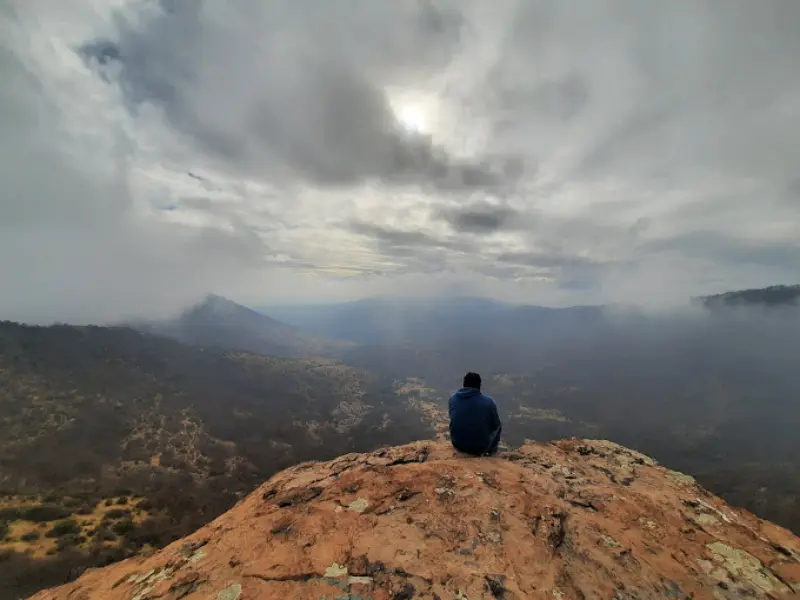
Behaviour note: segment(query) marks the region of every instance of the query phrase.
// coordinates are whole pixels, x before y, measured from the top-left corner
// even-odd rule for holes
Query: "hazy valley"
[[[158,547],[187,534],[230,507],[241,496],[280,469],[305,460],[326,458],[433,435],[432,430],[396,395],[392,381],[330,359],[292,359],[186,346],[167,338],[123,328],[53,326],[40,328],[0,323],[0,519],[4,526],[0,543],[0,589],[26,591],[60,583],[86,567],[117,560],[148,547]],[[107,501],[121,510],[110,515],[102,509]]]
[[[731,310],[697,307],[684,314],[657,315],[595,307],[564,309],[510,306],[468,298],[400,304],[382,301],[276,311],[289,325],[216,296],[188,310],[173,321],[131,328],[0,325],[0,534],[0,588],[25,593],[75,577],[82,569],[160,547],[210,521],[275,472],[293,464],[422,439],[446,438],[446,398],[467,369],[484,373],[485,390],[496,398],[504,423],[504,442],[512,448],[528,439],[549,440],[571,436],[611,439],[652,455],[669,466],[691,474],[728,501],[796,531],[800,530],[800,404],[800,375],[793,366],[798,355],[798,313],[793,305],[765,311],[759,301]]]

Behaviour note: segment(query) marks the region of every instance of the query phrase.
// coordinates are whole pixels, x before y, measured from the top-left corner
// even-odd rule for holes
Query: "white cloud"
[[[210,290],[250,302],[347,298],[390,292],[474,293],[538,303],[629,302],[668,304],[704,292],[789,281],[796,277],[800,244],[798,179],[800,86],[794,59],[800,52],[800,6],[789,0],[758,4],[733,0],[720,12],[711,2],[687,1],[643,5],[610,0],[579,8],[554,1],[461,2],[456,0],[392,3],[346,0],[311,5],[289,1],[79,0],[34,0],[28,3],[0,3],[0,118],[5,125],[0,145],[0,319],[101,321],[167,312]]]

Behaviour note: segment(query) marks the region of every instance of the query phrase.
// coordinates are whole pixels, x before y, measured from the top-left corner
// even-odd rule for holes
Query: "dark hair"
[[[473,372],[469,372],[464,376],[463,383],[463,387],[468,388],[474,388],[480,390],[482,381],[480,375]]]

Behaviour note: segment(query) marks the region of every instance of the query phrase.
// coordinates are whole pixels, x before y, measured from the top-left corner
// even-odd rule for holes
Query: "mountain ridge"
[[[158,322],[142,322],[131,325],[136,329],[169,337],[186,344],[244,351],[257,354],[286,357],[305,358],[316,356],[333,356],[349,346],[346,342],[330,340],[311,334],[221,296],[210,294],[201,301],[187,308],[175,318]]]
[[[555,307],[521,303],[510,303],[477,296],[431,297],[376,296],[353,301],[318,304],[277,305],[255,309],[262,314],[269,314],[303,331],[312,332],[334,338],[365,343],[393,341],[401,343],[407,340],[406,331],[426,332],[432,327],[455,319],[457,326],[481,329],[481,320],[490,322],[489,329],[521,322],[529,326],[540,326],[554,319],[562,319],[565,315],[582,319],[587,323],[601,322],[611,315],[624,315],[628,317],[640,317],[647,313],[634,305],[594,304]],[[732,290],[717,294],[688,297],[686,307],[700,307],[709,312],[738,307],[757,307],[796,306],[800,300],[800,285],[775,285],[762,288]],[[391,321],[389,326],[383,324],[384,319]]]
[[[748,307],[759,306],[772,308],[781,307],[793,307],[800,306],[800,284],[795,285],[775,285],[764,288],[757,288],[731,291],[693,299],[696,303],[700,303],[703,307],[709,310],[718,310],[727,308]]]

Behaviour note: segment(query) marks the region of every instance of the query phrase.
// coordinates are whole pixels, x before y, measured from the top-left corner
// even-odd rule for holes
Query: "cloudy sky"
[[[682,302],[690,295],[800,280],[800,1],[636,1],[569,2],[529,0],[318,0],[0,0],[0,319],[94,321],[164,314],[212,291],[254,305],[358,298],[378,294],[472,294],[545,305],[616,302],[663,306]]]

